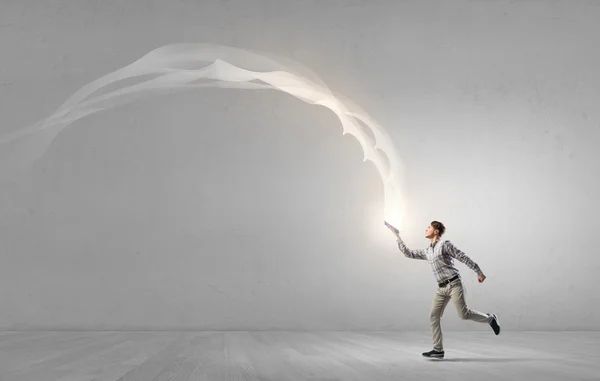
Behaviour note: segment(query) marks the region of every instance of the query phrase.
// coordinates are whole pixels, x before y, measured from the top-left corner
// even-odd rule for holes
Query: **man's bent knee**
[[[471,311],[467,309],[461,309],[458,314],[460,318],[460,319],[465,320],[469,319],[470,315],[471,315]]]

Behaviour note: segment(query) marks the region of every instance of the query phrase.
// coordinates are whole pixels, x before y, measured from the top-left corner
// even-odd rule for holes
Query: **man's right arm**
[[[408,258],[415,259],[426,260],[426,253],[424,249],[420,249],[412,250],[407,247],[402,240],[398,234],[397,239],[398,247],[401,252]]]

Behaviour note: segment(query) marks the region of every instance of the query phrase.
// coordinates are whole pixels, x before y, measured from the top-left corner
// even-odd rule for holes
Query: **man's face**
[[[425,233],[425,238],[430,239],[434,237],[437,230],[435,229],[430,225],[429,225],[426,230]]]

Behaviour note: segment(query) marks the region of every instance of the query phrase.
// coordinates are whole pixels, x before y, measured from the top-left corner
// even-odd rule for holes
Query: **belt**
[[[455,280],[460,278],[460,276],[459,275],[455,275],[455,276],[449,279],[439,283],[438,284],[439,287],[444,287],[451,282]]]

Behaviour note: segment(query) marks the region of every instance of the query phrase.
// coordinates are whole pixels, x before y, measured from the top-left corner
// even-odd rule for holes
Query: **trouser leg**
[[[492,317],[490,315],[468,308],[465,299],[465,290],[460,279],[458,279],[447,286],[451,288],[450,294],[453,301],[456,307],[459,317],[464,320],[470,320],[482,323],[489,323],[492,321]]]
[[[430,322],[433,335],[433,349],[437,351],[443,351],[443,335],[441,329],[441,318],[448,303],[451,297],[445,293],[443,288],[438,288],[438,289],[433,299],[432,308],[430,314]]]

